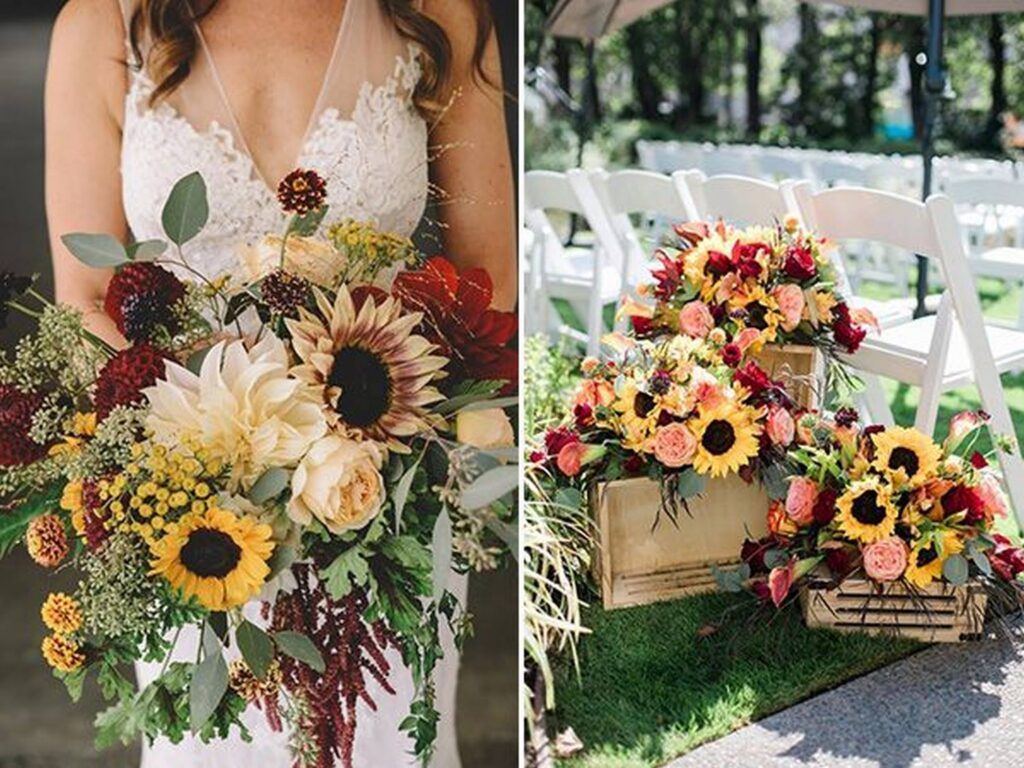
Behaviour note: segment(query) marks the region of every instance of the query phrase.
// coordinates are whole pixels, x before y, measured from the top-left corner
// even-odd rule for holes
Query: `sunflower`
[[[898,516],[898,511],[892,501],[889,487],[883,484],[879,478],[869,477],[852,483],[846,491],[836,501],[837,523],[843,534],[853,540],[866,544],[875,542],[892,535]]]
[[[238,517],[225,510],[213,507],[203,512],[186,515],[173,526],[169,526],[167,535],[152,546],[153,558],[151,574],[164,577],[174,589],[181,590],[187,598],[196,598],[202,606],[212,611],[222,611],[242,605],[259,592],[271,572],[267,562],[273,552],[272,529],[248,517]]]
[[[655,432],[662,410],[656,397],[641,389],[633,382],[626,382],[611,407],[618,417],[618,428],[623,438],[623,448],[637,452],[645,452]]]
[[[698,440],[693,466],[698,473],[719,477],[737,471],[758,454],[761,425],[757,422],[758,414],[756,410],[728,400],[724,400],[712,408],[701,407],[696,418],[689,425]]]
[[[907,582],[919,588],[925,588],[934,581],[942,577],[945,562],[951,555],[960,553],[965,546],[955,531],[947,530],[939,535],[940,543],[937,547],[934,537],[924,538],[918,541],[912,549],[904,576]]]
[[[412,331],[422,320],[422,313],[404,313],[400,302],[393,297],[378,298],[368,294],[358,307],[348,289],[342,286],[333,305],[321,291],[315,291],[320,317],[304,309],[299,309],[300,319],[287,321],[296,353],[303,363],[292,372],[299,378],[322,388],[326,412],[330,421],[342,432],[353,438],[375,440],[398,452],[409,452],[399,440],[432,430],[439,423],[427,413],[427,407],[443,399],[433,382],[443,376],[442,370],[448,361],[443,357],[432,354],[437,347]]]
[[[896,484],[916,486],[924,482],[936,472],[941,456],[941,450],[932,439],[914,428],[890,427],[873,435],[875,450],[874,466],[877,470],[888,477]]]

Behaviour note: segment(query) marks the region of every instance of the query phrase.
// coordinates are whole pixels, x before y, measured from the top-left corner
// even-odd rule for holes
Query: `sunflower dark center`
[[[928,547],[918,551],[916,559],[916,563],[918,567],[923,567],[936,560],[938,556],[933,546]]]
[[[860,523],[866,525],[879,525],[886,517],[886,509],[878,504],[877,493],[873,490],[869,490],[859,495],[854,501],[852,505],[852,516]]]
[[[727,453],[735,444],[736,438],[735,430],[731,423],[725,420],[712,420],[705,429],[701,440],[703,448],[715,456],[719,456]]]
[[[223,578],[232,572],[241,560],[242,550],[229,535],[219,530],[200,528],[191,533],[180,554],[181,562],[188,571],[200,577]]]
[[[644,418],[652,411],[655,406],[655,400],[650,394],[643,392],[638,392],[634,399],[634,413],[640,418]]]
[[[888,465],[889,469],[894,470],[903,469],[909,477],[915,475],[921,465],[918,456],[913,450],[903,447],[897,447],[890,454]]]
[[[341,393],[335,408],[345,423],[354,427],[363,428],[373,425],[388,411],[392,402],[392,381],[389,369],[382,359],[371,351],[357,347],[345,347],[337,353],[328,380],[328,385],[339,388]]]

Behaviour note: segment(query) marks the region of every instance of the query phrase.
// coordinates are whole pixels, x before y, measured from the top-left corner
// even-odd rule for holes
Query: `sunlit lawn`
[[[769,623],[744,621],[749,611],[735,610],[746,598],[733,595],[710,595],[609,613],[592,606],[585,618],[593,633],[582,641],[580,677],[568,663],[559,667],[558,708],[554,718],[556,728],[572,727],[585,745],[583,753],[564,763],[575,768],[635,768],[658,766],[710,740],[908,654],[920,647],[911,642],[806,630],[794,606]],[[1020,291],[983,279],[978,286],[986,316],[1003,321],[1015,321]],[[897,423],[911,425],[919,397],[918,389],[888,381],[887,386]],[[1010,374],[1002,378],[1019,439],[1024,439],[1024,374]],[[980,405],[973,389],[947,393],[941,403],[938,432],[943,437],[951,415]],[[719,632],[703,638],[701,629],[721,622],[729,615]],[[883,299],[894,293],[890,287],[863,291]],[[566,322],[577,323],[567,305],[558,308]],[[1007,520],[1007,533],[1016,533],[1015,524]]]

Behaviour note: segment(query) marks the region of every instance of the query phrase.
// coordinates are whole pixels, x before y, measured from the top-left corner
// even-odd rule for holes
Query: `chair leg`
[[[1024,465],[1016,439],[1013,422],[1003,394],[1002,387],[997,375],[994,383],[985,376],[979,376],[977,383],[983,408],[991,415],[991,430],[998,435],[1006,435],[1014,438],[1014,446],[1011,453],[997,452],[1004,479],[1015,513],[1019,525],[1024,526]]]
[[[861,371],[859,374],[865,386],[861,397],[870,417],[870,421],[887,427],[895,425],[894,417],[881,381],[877,375]]]
[[[1020,291],[1017,324],[1017,330],[1024,330],[1024,282],[1017,284]]]
[[[601,338],[604,334],[603,321],[603,307],[599,288],[596,285],[589,299],[588,304],[587,333],[587,354],[594,357],[599,355]]]
[[[934,435],[943,387],[943,380],[949,354],[950,342],[952,337],[954,320],[951,296],[947,291],[942,296],[937,314],[928,356],[928,364],[921,386],[921,395],[915,418],[915,428],[927,435]]]

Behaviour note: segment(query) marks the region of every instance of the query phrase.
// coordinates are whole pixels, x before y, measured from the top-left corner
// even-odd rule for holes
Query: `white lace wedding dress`
[[[347,0],[333,51],[295,166],[315,170],[327,181],[329,213],[326,224],[348,218],[372,222],[387,231],[411,236],[422,217],[428,194],[428,128],[410,100],[421,73],[416,51],[398,34],[375,0]],[[121,155],[124,210],[135,239],[163,238],[160,212],[175,181],[198,170],[206,182],[210,207],[209,224],[185,249],[190,265],[211,278],[239,271],[238,254],[242,247],[268,233],[281,234],[287,221],[275,198],[276,180],[263,178],[230,107],[231,102],[216,69],[215,56],[199,31],[200,47],[187,80],[166,100],[150,105],[153,84],[142,67],[132,69],[126,101]],[[254,740],[247,744],[238,737],[204,746],[192,738],[177,746],[163,740],[143,749],[142,768],[288,768],[293,764],[283,735],[270,731],[261,713],[252,709],[245,718]],[[398,768],[418,765],[410,754],[412,743],[399,729],[414,693],[411,676],[395,650],[390,652],[392,696],[368,679],[378,710],[374,712],[361,702],[353,757],[356,768]],[[459,763],[455,734],[455,695],[458,659],[449,635],[436,678],[438,709],[442,712],[434,767],[457,768]],[[196,631],[181,639],[175,658],[195,659]],[[161,665],[138,664],[140,686],[155,678]],[[452,579],[456,589],[464,599],[465,579]],[[132,0],[121,0],[126,19],[130,18]],[[245,612],[255,620],[258,607],[254,602]]]

